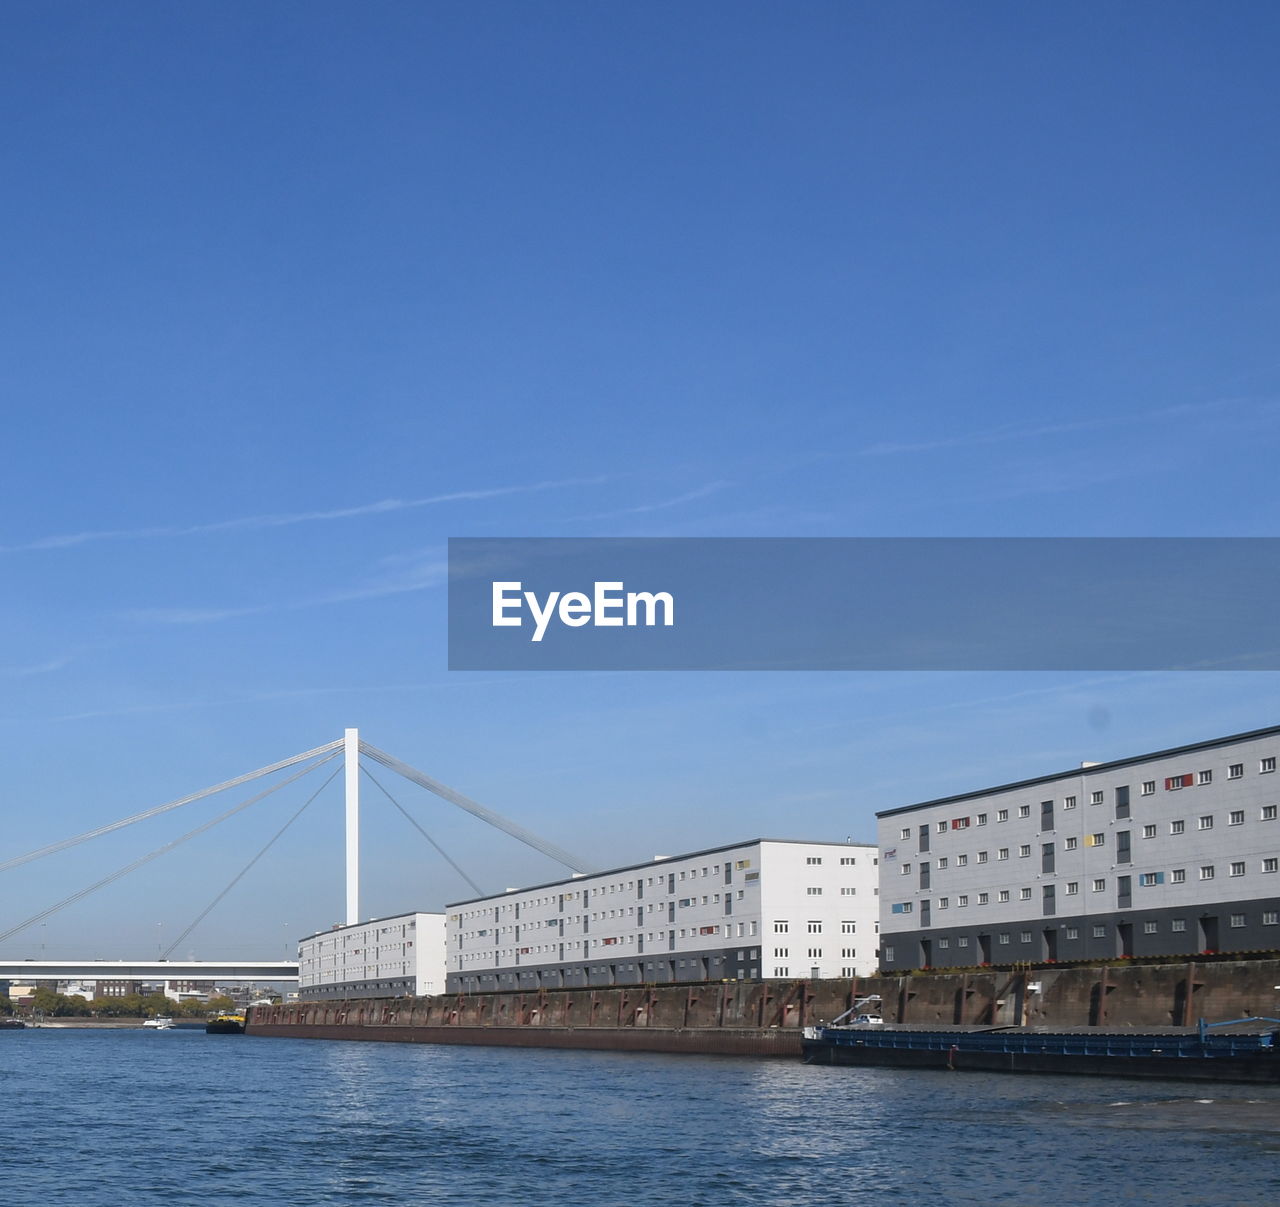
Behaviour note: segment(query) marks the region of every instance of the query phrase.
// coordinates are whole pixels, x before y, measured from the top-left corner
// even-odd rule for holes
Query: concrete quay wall
[[[291,1003],[253,1009],[247,1027],[251,1034],[318,1038],[788,1056],[797,1056],[803,1026],[833,1019],[862,998],[878,993],[886,1023],[1139,1027],[1191,1025],[1200,1017],[1215,1021],[1258,1015],[1280,1017],[1280,960],[1154,964],[1115,963],[1089,967],[994,969],[848,980],[737,982]]]

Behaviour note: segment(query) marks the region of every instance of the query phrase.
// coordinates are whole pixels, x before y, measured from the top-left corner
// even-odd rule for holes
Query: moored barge
[[[926,1068],[968,1071],[1088,1074],[1137,1078],[1167,1078],[1280,1084],[1280,1019],[1249,1018],[1192,1027],[1132,1029],[1082,1028],[1055,1029],[1019,1026],[963,1027],[892,1025],[819,1026],[806,1028],[802,1047],[805,1063],[872,1067]]]

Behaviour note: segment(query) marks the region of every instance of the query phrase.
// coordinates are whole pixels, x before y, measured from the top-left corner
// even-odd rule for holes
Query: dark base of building
[[[589,961],[545,963],[485,972],[448,972],[446,979],[446,993],[463,993],[550,990],[662,984],[682,984],[756,980],[760,978],[761,954],[758,937],[751,936],[756,946],[708,949],[692,952],[640,953],[624,958],[610,959],[607,955]]]
[[[939,925],[881,935],[883,972],[897,973],[926,968],[940,969],[1036,963],[1087,963],[1115,959],[1194,959],[1207,953],[1248,957],[1280,951],[1280,925],[1262,923],[1263,916],[1275,917],[1280,909],[1280,897],[1195,906],[1046,916],[1039,919],[948,927]],[[970,906],[964,912],[981,914],[988,907]]]

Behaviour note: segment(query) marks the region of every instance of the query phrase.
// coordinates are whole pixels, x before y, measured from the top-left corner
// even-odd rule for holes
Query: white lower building
[[[300,999],[355,997],[423,996],[439,993],[444,990],[444,914],[417,912],[329,929],[301,940],[298,946]]]
[[[643,863],[447,905],[447,991],[458,992],[697,981],[851,977],[876,970],[878,917],[876,848],[872,845],[760,839]]]

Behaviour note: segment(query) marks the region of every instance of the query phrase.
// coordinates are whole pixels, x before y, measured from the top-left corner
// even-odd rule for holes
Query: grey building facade
[[[1017,963],[1280,950],[1280,777],[1276,773],[1280,726],[1077,769],[878,813],[881,882],[881,966],[885,971]]]

